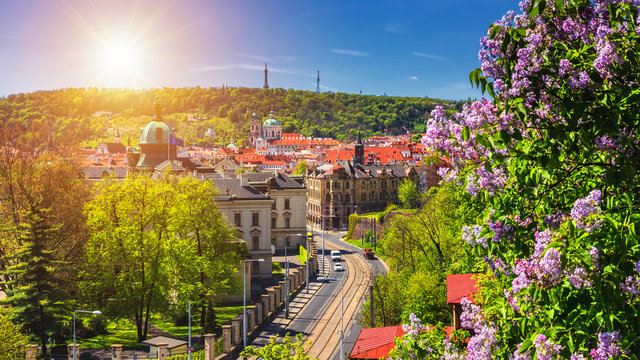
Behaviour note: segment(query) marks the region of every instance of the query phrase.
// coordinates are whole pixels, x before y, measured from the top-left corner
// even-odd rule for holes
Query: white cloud
[[[441,56],[430,54],[423,53],[419,52],[412,52],[412,55],[416,56],[421,57],[438,60],[444,61],[448,60],[448,58]]]
[[[409,79],[412,80],[417,81],[419,78],[416,76],[409,76]]]
[[[398,34],[402,32],[402,30],[398,27],[395,25],[389,24],[385,26],[385,31],[396,34]]]
[[[237,53],[234,55],[247,58],[255,60],[263,61],[265,62],[269,61],[269,58],[267,57],[257,55]]]
[[[358,56],[363,57],[370,56],[370,54],[366,52],[353,50],[339,49],[332,49],[331,52],[338,54],[354,56]]]

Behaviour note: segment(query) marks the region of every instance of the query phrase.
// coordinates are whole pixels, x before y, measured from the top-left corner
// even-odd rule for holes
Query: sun
[[[112,75],[135,72],[138,70],[139,56],[137,49],[129,42],[122,40],[118,41],[109,41],[104,44],[102,59],[103,59],[104,70]]]

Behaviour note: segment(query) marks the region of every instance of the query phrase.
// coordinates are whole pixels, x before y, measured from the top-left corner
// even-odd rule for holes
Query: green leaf
[[[522,354],[528,351],[533,345],[533,341],[531,339],[527,339],[525,340],[524,340],[520,348],[519,354]]]
[[[498,25],[493,25],[489,35],[490,39],[494,39],[496,35],[497,35],[500,30],[502,30],[502,27]]]
[[[470,128],[467,126],[466,126],[462,129],[461,133],[462,139],[466,141],[467,140],[470,138]]]

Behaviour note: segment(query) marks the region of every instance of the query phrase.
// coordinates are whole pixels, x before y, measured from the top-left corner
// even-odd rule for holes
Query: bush
[[[170,314],[172,323],[176,326],[187,326],[189,321],[188,313],[185,311],[181,309],[176,309]]]
[[[107,322],[106,318],[103,316],[94,316],[90,318],[89,323],[89,327],[94,335],[103,335],[108,333],[107,328],[108,323]]]

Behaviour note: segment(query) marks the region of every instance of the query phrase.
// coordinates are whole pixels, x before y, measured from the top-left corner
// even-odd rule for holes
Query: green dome
[[[141,134],[140,139],[140,144],[147,143],[145,144],[162,143],[168,144],[169,134],[173,136],[174,134],[172,130],[166,123],[157,121],[152,121],[146,125]]]
[[[263,124],[263,126],[282,126],[280,122],[275,118],[275,114],[274,111],[271,111],[269,117]]]

